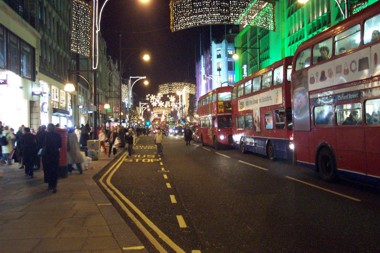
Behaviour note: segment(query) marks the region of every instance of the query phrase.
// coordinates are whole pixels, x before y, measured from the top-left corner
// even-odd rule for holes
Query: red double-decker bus
[[[291,91],[290,79],[292,64],[292,57],[288,57],[261,70],[234,84],[232,101],[233,115],[233,138],[235,146],[238,146],[243,154],[247,151],[260,154],[265,155],[272,160],[276,158],[289,159],[293,159],[292,141],[291,143],[292,133]]]
[[[345,174],[371,180],[379,181],[380,177],[380,34],[380,2],[377,2],[301,44],[294,55],[292,79],[293,118],[294,130],[295,158],[298,163],[309,165],[315,168],[323,180],[334,181],[338,175]]]
[[[200,142],[204,145],[213,145],[216,150],[224,146],[231,146],[232,142],[232,118],[231,95],[232,89],[231,85],[226,87],[221,87],[217,88],[202,96],[198,100],[198,106],[197,113],[199,116],[199,128],[198,133]]]

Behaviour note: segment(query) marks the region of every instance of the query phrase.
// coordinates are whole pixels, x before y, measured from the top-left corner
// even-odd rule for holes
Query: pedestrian
[[[118,136],[117,129],[116,127],[111,127],[110,135],[108,139],[109,143],[108,157],[110,157],[112,151],[114,156],[116,153],[116,149],[114,149],[115,142]]]
[[[16,133],[16,138],[17,152],[16,157],[17,155],[17,159],[21,166],[20,165],[19,169],[24,169],[23,156],[22,151],[23,149],[21,140],[24,133],[24,125],[21,125]]]
[[[29,127],[25,127],[24,129],[24,133],[21,140],[23,151],[22,149],[25,171],[25,175],[30,177],[33,178],[33,170],[37,156],[37,140],[35,135],[31,133],[31,129]]]
[[[73,165],[75,164],[80,174],[82,174],[83,173],[81,165],[84,161],[83,157],[81,153],[79,143],[77,137],[73,128],[70,128],[68,131],[67,155],[68,169],[70,173],[73,171]]]
[[[58,171],[59,167],[59,159],[60,149],[62,144],[61,137],[58,133],[54,132],[55,128],[54,124],[48,124],[46,136],[44,146],[46,150],[42,158],[43,160],[43,164],[46,168],[48,185],[48,190],[52,190],[53,194],[57,192]]]
[[[184,137],[186,144],[186,145],[190,145],[190,143],[192,139],[193,132],[191,130],[189,126],[188,125],[185,129],[184,133]]]
[[[157,133],[156,133],[154,142],[155,142],[157,149],[157,155],[159,156],[163,156],[163,144],[162,146],[163,138],[163,133],[160,128],[157,128]]]
[[[37,143],[37,151],[44,147],[45,143],[46,135],[46,125],[41,125],[38,130],[36,135]],[[42,157],[37,155],[37,168],[40,168],[42,162],[43,171],[44,175],[44,183],[48,183],[46,167],[44,163],[44,159],[42,159]]]
[[[11,163],[11,159],[10,154],[12,153],[13,149],[12,143],[13,141],[16,137],[9,131],[9,127],[4,125],[3,130],[0,135],[0,138],[4,138],[6,141],[6,143],[2,143],[1,147],[2,151],[1,163],[10,165]]]
[[[82,126],[81,130],[80,143],[81,147],[87,147],[87,141],[88,141],[90,137],[90,133],[91,129],[88,123],[84,126]]]
[[[126,134],[126,138],[125,136],[126,143],[128,146],[127,148],[128,152],[128,156],[131,156],[132,154],[133,146],[134,142],[134,138],[132,128],[129,128],[127,133]]]
[[[103,150],[104,154],[107,155],[107,146],[106,148],[107,137],[104,129],[102,129],[104,128],[100,129],[98,137],[99,138],[100,146]]]

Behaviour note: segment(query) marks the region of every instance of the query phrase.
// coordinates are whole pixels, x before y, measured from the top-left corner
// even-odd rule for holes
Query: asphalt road
[[[170,136],[165,138],[164,149],[164,156],[160,158],[156,156],[152,137],[142,136],[135,147],[133,157],[120,156],[112,167],[103,172],[99,177],[99,183],[140,238],[150,252],[234,252],[380,252],[380,192],[376,189],[342,180],[334,184],[322,182],[312,170],[295,166],[285,161],[271,161],[263,157],[251,154],[242,154],[235,150],[216,151],[211,147],[203,147],[199,144],[186,146],[182,138]]]

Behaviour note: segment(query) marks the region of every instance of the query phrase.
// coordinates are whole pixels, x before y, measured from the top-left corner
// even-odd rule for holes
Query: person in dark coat
[[[126,134],[126,135],[125,139],[128,146],[127,148],[128,152],[128,156],[131,156],[132,154],[133,146],[134,142],[134,138],[132,129],[130,127],[128,131]]]
[[[58,133],[54,132],[55,127],[52,123],[48,124],[45,142],[46,152],[42,158],[44,167],[46,167],[48,186],[48,190],[52,190],[53,194],[57,192],[58,171],[59,167],[59,159],[60,149],[62,145],[61,137]]]
[[[90,134],[91,128],[88,123],[86,125],[81,128],[81,130],[80,143],[81,147],[87,147],[87,142],[90,138]]]
[[[25,126],[23,136],[21,137],[22,149],[23,158],[25,169],[25,175],[30,177],[33,178],[33,169],[37,155],[37,143],[36,136],[31,133],[30,128],[26,127]]]
[[[38,129],[36,136],[37,142],[37,151],[41,148],[42,148],[44,144],[46,131],[46,127],[45,125],[41,125]],[[41,167],[41,159],[38,155],[36,161],[36,169],[40,169]],[[44,169],[44,171],[44,176],[46,173]],[[47,180],[45,180],[45,183],[47,183]]]
[[[186,144],[186,145],[190,145],[190,143],[192,139],[193,132],[191,131],[190,127],[186,127],[184,132],[184,136]]]

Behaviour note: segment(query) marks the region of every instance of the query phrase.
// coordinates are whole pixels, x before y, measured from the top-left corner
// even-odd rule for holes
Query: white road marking
[[[228,158],[232,158],[231,157],[221,153],[217,152],[215,153],[217,154],[224,157]]]
[[[313,184],[307,183],[309,182],[302,181],[292,177],[286,176],[286,178],[287,178],[294,181],[301,183],[305,185],[311,186],[311,187],[334,194],[357,202],[361,202],[361,200],[350,196],[333,191]]]
[[[202,148],[207,151],[212,151],[210,149],[203,147]]]
[[[268,169],[263,167],[252,164],[241,160],[239,160],[239,162],[250,166],[253,167],[254,167],[258,169],[265,170],[263,171],[268,171]]]

